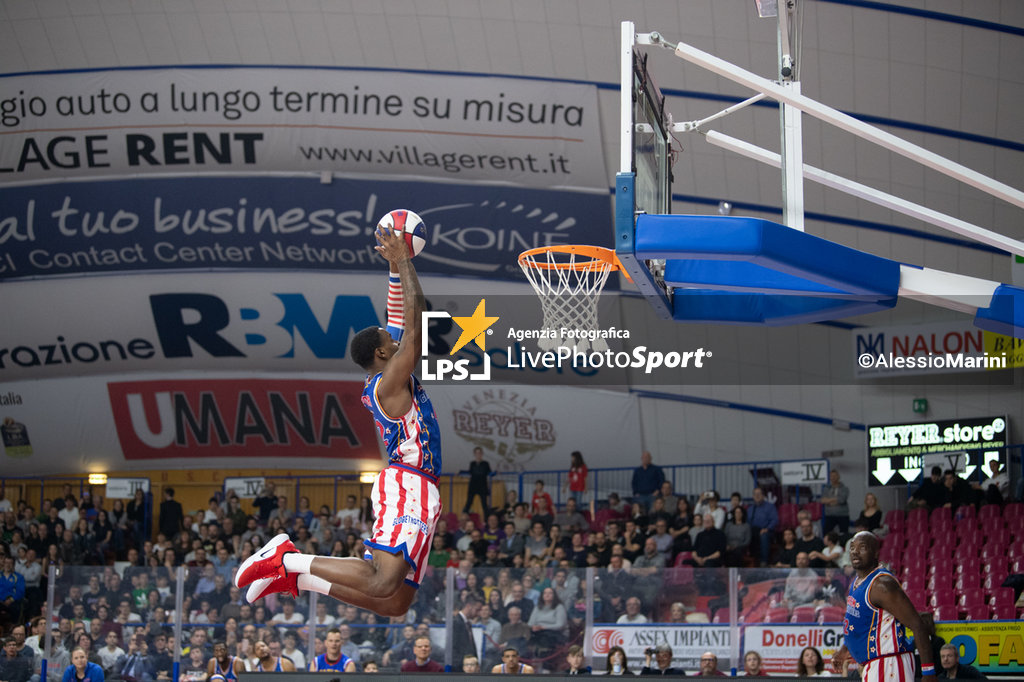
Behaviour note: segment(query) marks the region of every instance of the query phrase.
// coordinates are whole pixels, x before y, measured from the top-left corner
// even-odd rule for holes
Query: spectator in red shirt
[[[588,469],[583,459],[581,452],[575,451],[571,453],[571,463],[567,478],[567,485],[569,492],[569,498],[575,500],[578,506],[584,503],[583,496],[587,489],[587,483]]]

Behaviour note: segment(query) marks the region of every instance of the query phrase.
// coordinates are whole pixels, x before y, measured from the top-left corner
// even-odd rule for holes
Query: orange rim
[[[606,248],[587,245],[554,245],[531,249],[520,253],[518,260],[520,266],[543,270],[573,270],[580,271],[601,269],[606,263],[614,271],[622,270],[622,265],[614,251]],[[562,253],[582,256],[590,260],[567,262],[556,262],[535,259],[536,256],[547,253]]]

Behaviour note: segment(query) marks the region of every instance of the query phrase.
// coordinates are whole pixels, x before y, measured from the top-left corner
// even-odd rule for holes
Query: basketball
[[[399,209],[387,213],[378,223],[378,228],[392,229],[401,235],[409,248],[410,255],[414,257],[422,251],[426,243],[426,228],[422,219],[415,213],[409,210]]]

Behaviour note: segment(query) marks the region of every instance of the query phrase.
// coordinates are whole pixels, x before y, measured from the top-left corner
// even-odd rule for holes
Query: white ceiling
[[[670,41],[685,41],[769,78],[776,72],[775,20],[758,19],[751,0],[99,0],[0,0],[0,73],[152,65],[205,64],[320,65],[447,71],[583,80],[614,87],[618,80],[619,22],[633,19],[639,31],[658,31]],[[994,144],[897,128],[890,131],[1015,187],[1024,189],[1024,154],[1000,144],[1024,145],[1024,3],[1019,0],[903,0],[899,5],[1014,27],[1019,34],[820,0],[804,0],[802,92],[844,111],[993,138]],[[805,161],[1019,239],[1024,239],[1023,212],[878,148],[805,118]],[[781,207],[779,173],[710,146],[698,137],[680,136],[683,149],[675,166],[675,194]],[[863,250],[904,261],[1002,281],[1010,280],[1010,259],[1005,255],[828,221],[809,221],[807,231]],[[807,210],[945,235],[935,228],[809,183],[806,190]],[[651,59],[661,88],[748,97],[743,89],[659,50]],[[776,111],[752,107],[712,126],[767,148],[779,149]],[[607,168],[617,168],[617,90],[605,86],[599,91]],[[703,98],[670,97],[669,106],[676,120],[703,118],[726,105]],[[714,206],[676,201],[676,212],[710,212]]]

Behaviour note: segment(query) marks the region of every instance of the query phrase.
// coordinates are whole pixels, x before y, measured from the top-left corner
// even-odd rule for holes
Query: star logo
[[[487,316],[485,310],[485,299],[482,298],[472,316],[452,317],[451,319],[463,330],[449,355],[453,355],[470,342],[474,342],[481,350],[486,351],[484,335],[488,330],[500,317],[494,316]]]

